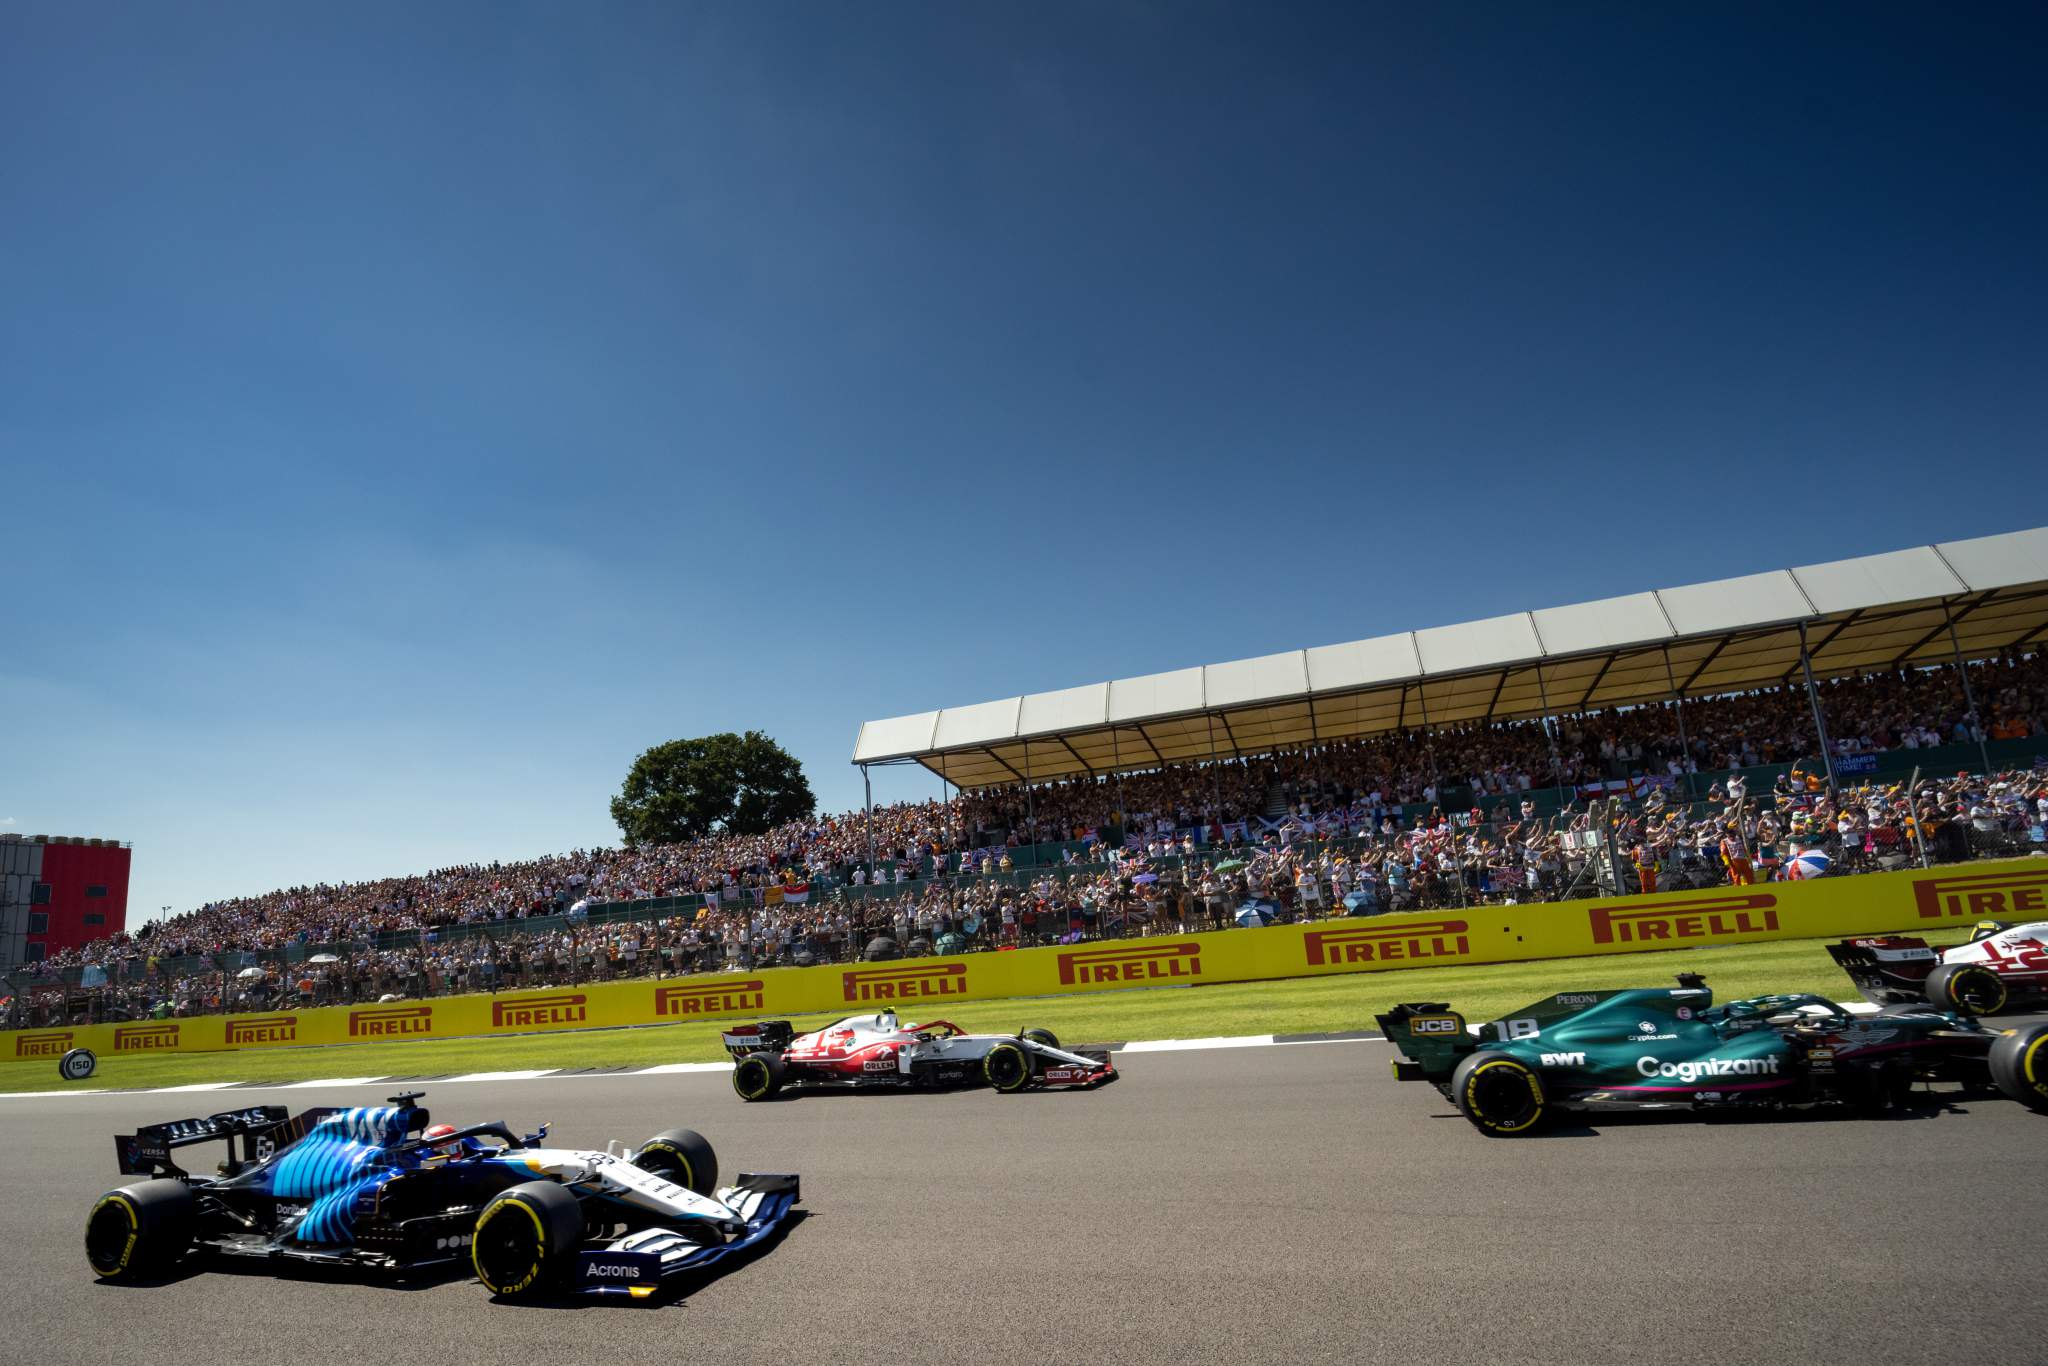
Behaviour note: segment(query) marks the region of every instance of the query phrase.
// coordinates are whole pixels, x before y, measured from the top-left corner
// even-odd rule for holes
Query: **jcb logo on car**
[[[433,1029],[431,1006],[418,1006],[354,1010],[349,1015],[348,1031],[349,1037],[398,1037],[429,1034]]]
[[[1414,1016],[1407,1022],[1411,1036],[1426,1037],[1454,1036],[1462,1032],[1462,1021],[1455,1015]]]
[[[671,986],[657,988],[655,995],[655,1015],[660,1016],[712,1016],[764,1009],[764,984],[759,978],[735,982],[723,982],[713,985]]]
[[[1932,878],[1913,885],[1918,914],[1921,919],[2020,919],[2048,912],[2048,870],[2023,870],[1997,873]]]
[[[59,1057],[69,1049],[72,1036],[70,1030],[57,1032],[23,1033],[15,1034],[15,1054],[16,1058]]]
[[[916,967],[854,970],[843,974],[844,999],[848,1002],[875,1000],[909,1000],[932,997],[961,996],[967,992],[967,964],[924,964]]]
[[[1722,895],[1667,903],[1631,903],[1590,908],[1589,913],[1593,941],[1600,944],[1708,939],[1773,932],[1780,928],[1775,895],[1766,893]]]
[[[1469,926],[1465,920],[1450,919],[1396,924],[1360,926],[1310,932],[1303,937],[1307,966],[1343,965],[1356,963],[1430,960],[1463,958],[1470,955]]]
[[[296,1041],[296,1017],[292,1015],[229,1018],[226,1027],[225,1042],[230,1045],[289,1043]]]
[[[1063,952],[1058,957],[1059,980],[1065,985],[1090,984],[1109,984],[1199,977],[1202,973],[1199,945],[1194,942],[1140,947]]]
[[[494,1001],[492,1005],[493,1028],[532,1028],[581,1023],[587,1019],[586,995],[579,993],[566,993],[507,1001]]]
[[[176,1049],[179,1045],[179,1024],[172,1022],[154,1024],[117,1026],[113,1033],[113,1050],[117,1052],[140,1051],[156,1049]]]

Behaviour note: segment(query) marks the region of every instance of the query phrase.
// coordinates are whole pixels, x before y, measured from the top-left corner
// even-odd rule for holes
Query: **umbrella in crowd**
[[[240,979],[246,980],[264,977],[264,970],[257,966],[250,966],[242,969],[235,975]]]
[[[1236,913],[1235,918],[1238,925],[1245,927],[1263,927],[1271,924],[1276,917],[1271,903],[1259,901],[1250,901],[1242,905]]]
[[[1807,880],[1821,877],[1827,873],[1831,861],[1827,855],[1817,850],[1805,850],[1794,855],[1784,864],[1783,875],[1787,880]]]
[[[1157,873],[1149,873],[1140,874],[1133,878],[1133,883],[1141,885],[1145,884],[1156,883],[1159,879]]]
[[[1228,859],[1215,865],[1214,870],[1217,874],[1227,874],[1246,867],[1246,861],[1239,859]]]
[[[1342,900],[1348,911],[1359,914],[1371,914],[1378,910],[1376,897],[1372,892],[1360,890],[1349,893]]]
[[[339,961],[336,955],[329,953],[319,953],[311,956],[307,961],[312,964],[333,964]]]

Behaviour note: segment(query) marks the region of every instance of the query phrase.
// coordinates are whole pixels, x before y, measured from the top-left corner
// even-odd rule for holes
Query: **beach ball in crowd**
[[[1788,880],[1807,880],[1821,877],[1829,871],[1830,859],[1826,854],[1813,850],[1798,852],[1787,860],[1783,869],[1783,877]]]

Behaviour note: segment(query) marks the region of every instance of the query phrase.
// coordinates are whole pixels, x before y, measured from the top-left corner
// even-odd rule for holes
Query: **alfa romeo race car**
[[[1943,1009],[1987,1016],[2009,1010],[2033,1010],[2048,1005],[2048,921],[2011,925],[2002,921],[1979,922],[1969,942],[1938,951],[1919,938],[1894,935],[1854,938],[1829,947],[1829,952],[1868,1000],[1879,1005],[1926,1002]]]
[[[734,1185],[717,1188],[718,1163],[711,1145],[692,1129],[667,1130],[636,1149],[585,1150],[542,1147],[549,1126],[519,1137],[498,1120],[464,1127],[433,1126],[411,1091],[380,1107],[314,1108],[295,1116],[269,1105],[143,1127],[115,1139],[120,1174],[149,1178],[106,1193],[87,1216],[85,1243],[90,1268],[103,1279],[158,1278],[192,1257],[213,1254],[404,1273],[469,1259],[486,1289],[509,1298],[560,1292],[645,1297],[678,1273],[700,1269],[762,1242],[787,1221],[801,1193],[796,1175],[741,1174]],[[183,1169],[182,1149],[218,1140],[228,1151],[212,1177]]]
[[[1822,997],[1808,994],[1771,995],[1714,1005],[1711,992],[1696,974],[1681,974],[1676,989],[1562,992],[1469,1031],[1464,1017],[1443,1003],[1403,1004],[1378,1017],[1379,1027],[1402,1055],[1392,1066],[1397,1079],[1431,1082],[1482,1132],[1504,1136],[1530,1133],[1558,1111],[1682,1110],[1841,1105],[1875,1114],[1906,1103],[1916,1080],[1986,1083],[2037,1110],[2048,1111],[2048,1022],[1999,1033],[1964,1015],[1936,1011],[1930,1004],[1889,1004],[1870,1017],[1854,1015]]]
[[[1014,1036],[969,1034],[946,1020],[903,1026],[892,1010],[848,1017],[817,1031],[797,1036],[788,1020],[764,1021],[723,1032],[723,1044],[735,1060],[733,1087],[744,1101],[766,1100],[786,1090],[809,1088],[863,1089],[950,1088],[985,1085],[1005,1094],[1031,1089],[1087,1089],[1112,1082],[1118,1074],[1105,1051],[1064,1051],[1050,1030],[1027,1027]]]

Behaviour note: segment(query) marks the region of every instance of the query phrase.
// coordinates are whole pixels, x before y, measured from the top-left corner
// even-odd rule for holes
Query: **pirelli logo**
[[[239,1017],[230,1018],[226,1026],[225,1042],[230,1045],[241,1045],[291,1043],[296,1041],[296,1016],[291,1015]]]
[[[655,1015],[660,1016],[681,1016],[704,1017],[764,1009],[764,984],[759,978],[706,985],[670,986],[657,988],[654,994]]]
[[[1312,967],[1371,963],[1451,960],[1470,957],[1469,923],[1460,918],[1399,924],[1366,925],[1308,932],[1304,937],[1305,964]]]
[[[1058,954],[1059,979],[1064,985],[1137,983],[1201,977],[1200,945],[1194,942],[1162,945],[1073,951]]]
[[[172,1022],[115,1026],[113,1033],[113,1051],[117,1053],[166,1049],[176,1049],[179,1045],[179,1024]]]
[[[1916,882],[1913,889],[1920,919],[2023,919],[2048,913],[2048,870],[2031,869],[1984,874],[1942,877]]]
[[[565,993],[512,1000],[494,1001],[492,1005],[493,1028],[539,1028],[576,1024],[587,1020],[587,997],[580,993]]]
[[[1775,931],[1780,928],[1775,895],[1767,893],[1725,895],[1656,903],[1631,903],[1592,907],[1589,912],[1592,939],[1597,944],[1666,942],[1722,938]]]
[[[347,1034],[351,1037],[404,1037],[431,1034],[433,1008],[429,1006],[383,1007],[350,1011]]]
[[[68,1051],[73,1037],[71,1031],[18,1033],[14,1035],[14,1056],[18,1058],[57,1057]]]
[[[904,1000],[965,995],[968,985],[967,964],[953,963],[882,969],[865,969],[845,972],[843,976],[845,1001]]]

